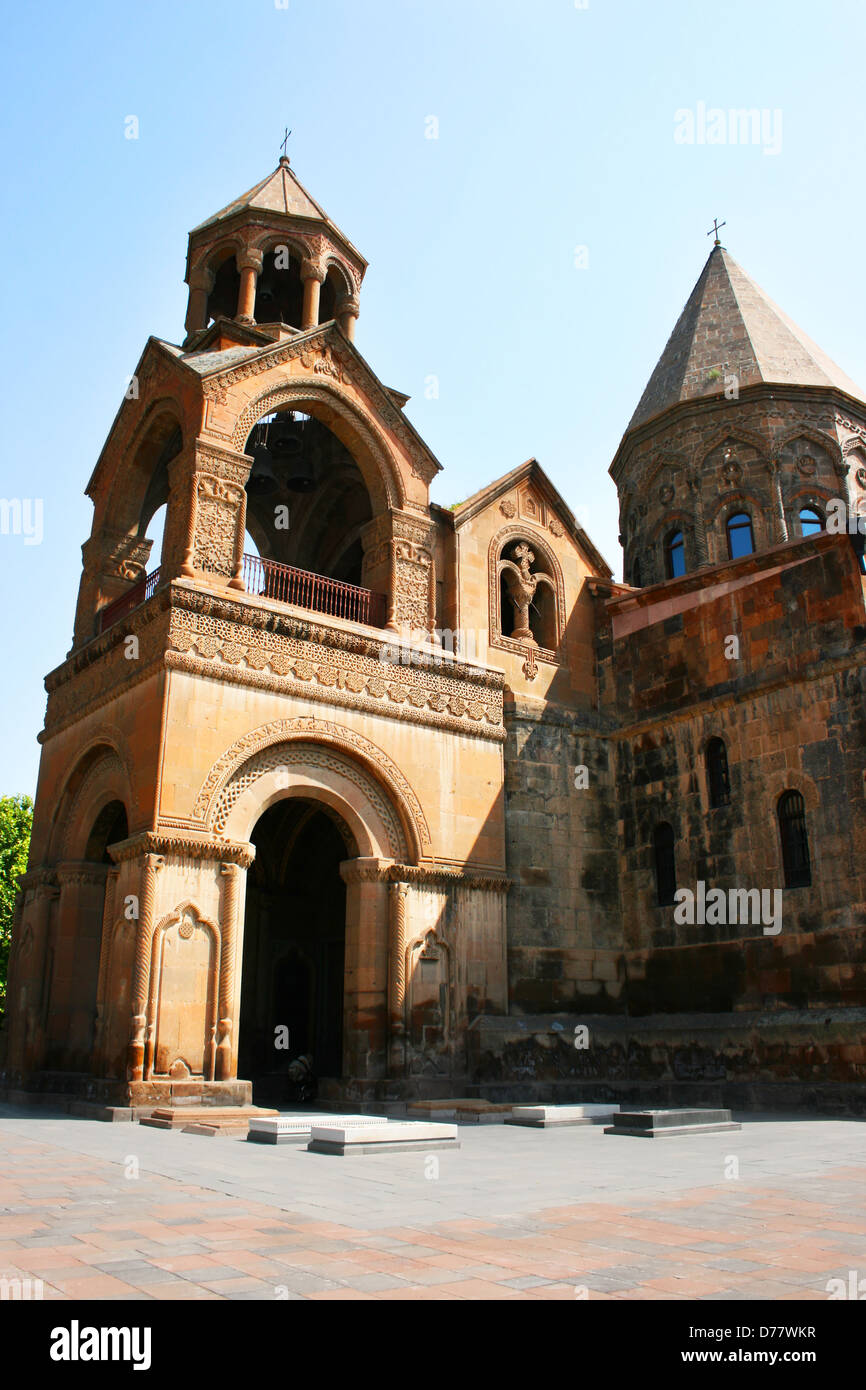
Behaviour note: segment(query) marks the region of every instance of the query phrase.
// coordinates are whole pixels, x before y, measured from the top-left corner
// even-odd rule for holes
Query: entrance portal
[[[290,1062],[303,1055],[310,1058],[317,1079],[342,1077],[343,997],[345,962],[346,889],[338,865],[355,854],[322,803],[292,797],[272,805],[260,818],[251,835],[257,853],[247,883],[240,1010],[238,1076],[253,1081],[256,1100],[291,1101],[295,1095],[288,1076]]]

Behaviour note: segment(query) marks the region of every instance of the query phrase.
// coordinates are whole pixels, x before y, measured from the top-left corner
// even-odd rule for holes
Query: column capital
[[[300,274],[302,281],[309,280],[315,280],[320,284],[324,283],[326,276],[326,271],[316,262],[308,258],[304,258],[301,263]]]
[[[252,249],[245,249],[237,253],[236,258],[236,263],[238,271],[251,270],[259,274],[263,267],[263,252]]]

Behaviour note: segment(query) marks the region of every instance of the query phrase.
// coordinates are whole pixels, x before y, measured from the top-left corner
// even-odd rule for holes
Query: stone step
[[[510,1117],[505,1120],[507,1124],[531,1127],[544,1127],[594,1125],[601,1124],[615,1116],[619,1110],[619,1105],[607,1103],[590,1103],[574,1105],[553,1105],[515,1106]]]
[[[613,1125],[604,1130],[604,1134],[617,1134],[648,1138],[673,1137],[684,1134],[708,1133],[741,1130],[741,1123],[732,1121],[730,1109],[649,1109],[642,1111],[623,1111],[613,1116]]]
[[[460,1147],[457,1125],[427,1122],[395,1120],[372,1126],[361,1125],[355,1126],[335,1124],[313,1124],[311,1131],[311,1140],[307,1147],[309,1152],[339,1156],[348,1156],[435,1150]]]
[[[222,1107],[201,1105],[180,1105],[182,1106],[156,1108],[149,1116],[142,1117],[139,1122],[142,1126],[173,1130],[183,1130],[189,1127],[203,1125],[209,1130],[245,1129],[251,1119],[279,1115],[276,1110],[253,1106]]]

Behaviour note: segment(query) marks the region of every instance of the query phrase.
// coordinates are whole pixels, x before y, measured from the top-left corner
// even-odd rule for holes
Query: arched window
[[[729,804],[730,800],[730,785],[727,755],[725,743],[721,738],[715,737],[708,742],[705,755],[709,801],[710,807],[714,808]]]
[[[675,902],[676,880],[674,845],[674,832],[672,826],[665,821],[656,825],[653,834],[653,838],[657,899],[659,906],[671,905]]]
[[[809,507],[800,509],[799,514],[800,531],[804,537],[816,534],[824,528],[824,519],[816,508]]]
[[[677,530],[668,537],[665,546],[666,569],[668,578],[680,577],[686,573],[684,536],[681,530]]]
[[[729,517],[727,524],[727,537],[729,557],[733,559],[741,558],[754,552],[754,539],[751,518],[747,512],[738,512]]]
[[[552,651],[557,648],[559,641],[559,620],[555,579],[540,566],[548,562],[543,556],[536,568],[536,554],[527,541],[521,539],[516,542],[508,540],[499,552],[497,563],[499,575],[499,636],[522,642],[531,637],[541,649]]]
[[[632,585],[635,587],[641,587],[641,568],[639,559],[635,559],[632,568]]]
[[[777,808],[785,883],[785,887],[792,888],[810,886],[812,881],[804,798],[796,790],[788,790],[780,797]]]

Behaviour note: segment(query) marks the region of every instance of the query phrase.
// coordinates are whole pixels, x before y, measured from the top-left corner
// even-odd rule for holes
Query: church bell
[[[284,485],[288,490],[300,493],[311,492],[315,486],[315,478],[311,460],[304,448],[301,425],[291,418],[278,421],[270,427],[269,446],[275,461],[282,462],[286,465],[281,471],[284,477]]]
[[[253,450],[253,463],[246,485],[247,494],[253,496],[268,496],[279,489],[279,482],[274,472],[271,454],[266,446],[259,444]]]

